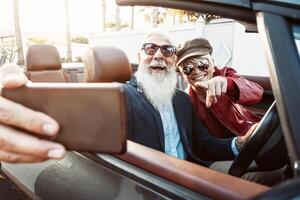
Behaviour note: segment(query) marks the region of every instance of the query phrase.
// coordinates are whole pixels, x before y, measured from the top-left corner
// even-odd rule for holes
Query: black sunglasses
[[[190,64],[185,66],[185,64],[182,69],[183,69],[183,73],[188,76],[189,75],[193,72],[194,68],[197,67],[198,69],[202,71],[206,71],[209,67],[209,62],[207,60],[201,61],[196,65],[194,65]]]
[[[174,55],[176,52],[176,47],[171,45],[164,45],[160,46],[153,43],[144,43],[142,47],[142,51],[143,49],[144,51],[147,55],[154,55],[157,51],[160,48],[162,55],[166,57],[170,57]]]

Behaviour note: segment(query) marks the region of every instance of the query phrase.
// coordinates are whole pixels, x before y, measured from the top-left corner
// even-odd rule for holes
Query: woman
[[[187,91],[190,96],[198,117],[207,127],[212,134],[218,137],[225,138],[235,136],[243,136],[252,131],[261,118],[242,106],[256,103],[261,100],[263,92],[263,88],[259,85],[244,78],[238,75],[233,68],[225,67],[220,69],[214,66],[212,55],[213,49],[208,41],[203,38],[197,38],[190,41],[188,41],[178,50],[177,55],[178,59],[176,65],[189,85]]]

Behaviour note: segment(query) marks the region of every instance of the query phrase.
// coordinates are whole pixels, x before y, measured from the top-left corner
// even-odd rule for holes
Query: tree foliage
[[[34,37],[30,37],[26,40],[29,41],[26,43],[33,44],[48,44],[49,43],[48,39],[44,38]]]
[[[89,42],[88,38],[87,38],[83,36],[77,36],[79,37],[74,37],[70,40],[74,43],[88,44]]]
[[[221,17],[220,16],[208,14],[204,14],[196,12],[191,11],[179,10],[174,10],[174,14],[177,15],[179,15],[180,21],[181,23],[188,22],[195,22],[201,17],[203,21],[206,25],[210,23],[213,19],[217,19]],[[181,18],[185,18],[186,19],[185,21]]]
[[[200,14],[200,16],[201,16],[203,20],[206,25],[210,23],[212,20],[222,18],[220,16],[208,14]]]

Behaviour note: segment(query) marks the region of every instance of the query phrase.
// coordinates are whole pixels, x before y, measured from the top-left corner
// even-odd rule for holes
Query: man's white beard
[[[175,92],[177,80],[177,78],[175,70],[173,66],[167,66],[167,70],[166,74],[150,73],[148,68],[152,65],[154,65],[155,64],[151,63],[148,65],[139,65],[138,69],[135,75],[139,84],[141,84],[143,91],[146,96],[150,101],[154,107],[158,109],[163,107],[166,106],[172,105],[172,98]]]

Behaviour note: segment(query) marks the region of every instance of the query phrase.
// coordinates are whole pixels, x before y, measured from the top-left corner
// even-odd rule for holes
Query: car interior
[[[257,184],[223,174],[189,162],[173,158],[165,154],[135,143],[128,140],[127,145],[127,152],[123,155],[117,155],[118,158],[159,176],[183,186],[207,195],[213,195],[217,198],[225,197],[229,199],[235,199],[241,196],[246,197],[252,197],[255,192],[260,193],[268,190],[269,188],[265,186],[257,186]],[[283,140],[281,129],[279,127],[279,120],[276,113],[275,102],[271,105],[268,111],[265,110],[272,99],[270,92],[270,86],[267,78],[262,78],[255,80],[255,77],[246,77],[249,79],[258,82],[266,89],[262,102],[253,107],[253,111],[261,115],[265,114],[253,137],[236,159],[232,165],[229,172],[232,176],[241,177],[244,173],[259,170],[267,170],[278,169],[285,166],[287,163],[286,149]],[[123,83],[129,80],[133,70],[125,54],[120,50],[115,48],[99,47],[89,48],[84,59],[84,77],[85,82],[119,82]],[[26,71],[27,78],[33,82],[74,82],[69,74],[66,73],[62,68],[58,52],[54,46],[46,45],[33,45],[28,48],[27,54]],[[74,71],[78,81],[83,75],[81,70]],[[273,156],[282,158],[274,160]],[[268,166],[273,168],[260,168]],[[241,185],[238,187],[233,187],[233,185]],[[264,163],[268,160],[268,164]]]
[[[126,153],[122,155],[116,155],[116,157],[128,163],[178,184],[203,194],[209,195],[213,195],[217,198],[221,198],[225,195],[227,199],[243,197],[252,197],[254,193],[258,193],[269,190],[269,187],[223,174],[187,161],[176,159],[165,154],[141,145],[128,140]],[[287,162],[286,150],[283,141],[282,133],[279,127],[279,120],[276,114],[275,102],[268,108],[272,99],[269,80],[265,77],[246,77],[251,80],[259,82],[266,90],[262,101],[257,105],[253,107],[253,111],[261,115],[265,115],[251,140],[239,155],[232,165],[229,172],[232,176],[240,177],[247,172],[278,169],[286,166]],[[119,82],[124,83],[129,80],[134,69],[130,64],[124,52],[116,48],[99,46],[89,48],[84,58],[84,82]],[[58,52],[54,46],[46,45],[32,45],[27,53],[26,75],[33,82],[73,82],[70,77],[62,70]],[[95,160],[97,155],[91,154],[87,154]],[[76,73],[76,77],[82,77],[82,73]],[[44,55],[48,55],[51,59],[44,59]],[[275,155],[278,159],[271,159]],[[233,185],[239,185],[239,187],[233,187]],[[38,61],[42,59],[42,63]],[[266,160],[269,162],[267,165]]]
[[[26,56],[26,70],[25,74],[27,75],[28,79],[32,81],[33,82],[70,82],[70,77],[63,71],[60,56],[57,49],[54,46],[50,45],[32,45],[28,47],[28,48]]]
[[[84,175],[95,181],[95,186],[89,186],[91,191],[98,190],[102,186],[112,187],[115,183],[110,182],[112,177],[117,179],[121,177],[125,184],[137,184],[141,186],[125,191],[118,191],[123,194],[134,191],[140,193],[151,199],[195,199],[208,197],[215,199],[249,199],[259,197],[260,194],[265,193],[267,198],[275,198],[287,192],[291,194],[299,188],[299,180],[293,183],[295,187],[289,187],[290,192],[280,188],[271,194],[273,185],[264,185],[240,179],[246,173],[259,171],[282,170],[284,178],[282,182],[293,178],[293,167],[288,156],[290,156],[283,132],[283,126],[279,116],[279,111],[276,106],[279,98],[274,98],[270,77],[244,76],[249,80],[257,83],[264,88],[263,99],[258,103],[247,107],[257,114],[263,117],[250,139],[233,162],[229,170],[229,175],[184,160],[180,160],[131,141],[127,140],[127,151],[123,154],[118,155],[97,154],[85,152],[74,152],[61,161],[50,161],[43,166],[39,165],[36,174],[31,183],[31,189],[26,189],[28,194],[34,198],[33,192],[43,199],[50,199],[63,194],[60,189],[65,188],[64,192],[70,194],[75,191],[65,187],[66,183],[73,185],[77,181],[81,181],[82,175],[71,181],[70,177],[83,169],[87,169]],[[80,83],[113,82],[126,83],[137,68],[137,63],[130,63],[124,52],[118,48],[101,46],[89,47],[83,59],[84,67],[62,68],[60,56],[56,48],[50,45],[33,45],[28,48],[26,59],[25,73],[31,82],[48,82],[67,83],[76,82]],[[5,163],[3,170],[15,181],[24,186],[22,182],[14,177],[14,166]],[[47,178],[51,174],[62,179],[60,184]],[[238,12],[253,26],[253,19],[243,14],[243,10]],[[57,194],[52,194],[47,190],[50,184]],[[105,173],[112,173],[109,176],[96,168],[105,167]],[[170,7],[177,7],[168,1],[165,6]],[[77,194],[85,188],[84,183],[78,190]],[[183,90],[184,84],[179,84],[178,88]],[[76,160],[77,165],[69,164]],[[129,182],[126,178],[132,179],[134,183]],[[152,3],[160,5],[159,0]],[[257,31],[256,27],[250,30]],[[170,189],[175,192],[170,194]],[[178,80],[184,80],[180,76]],[[71,168],[72,172],[66,172]],[[101,179],[108,181],[101,182]]]

